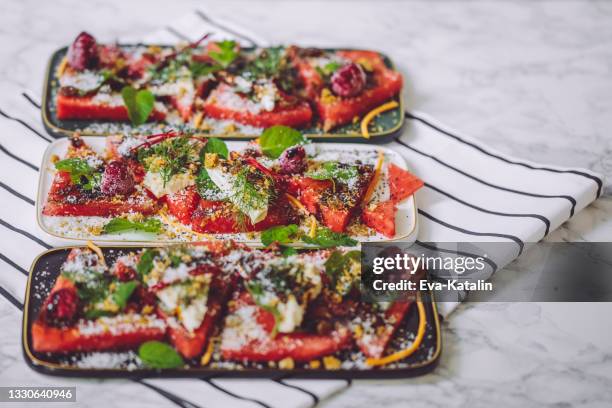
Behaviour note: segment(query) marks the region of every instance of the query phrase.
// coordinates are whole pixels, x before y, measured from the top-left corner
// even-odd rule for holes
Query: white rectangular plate
[[[55,173],[51,158],[54,154],[61,158],[65,156],[69,143],[67,137],[55,141],[48,146],[44,155],[41,169],[36,203],[37,221],[40,228],[49,235],[60,238],[80,241],[91,240],[102,242],[121,244],[140,243],[164,243],[201,241],[207,239],[232,239],[238,242],[254,245],[260,245],[259,234],[200,234],[189,232],[189,227],[173,224],[169,225],[160,218],[168,230],[177,237],[164,236],[135,232],[95,235],[89,229],[102,226],[111,218],[101,217],[70,217],[46,216],[41,213]],[[371,159],[374,164],[379,149],[385,154],[385,163],[392,163],[407,170],[407,164],[404,158],[392,150],[384,147],[362,144],[340,143],[311,143],[318,154],[328,158],[355,154]],[[414,195],[397,205],[397,211],[395,220],[396,228],[396,236],[390,239],[378,234],[367,236],[352,236],[360,242],[379,242],[392,241],[415,242],[418,230],[418,221],[416,203]],[[83,137],[84,141],[94,150],[102,154],[105,147],[105,138],[97,137]],[[228,149],[233,150],[241,150],[247,146],[247,142],[235,141],[227,141]]]

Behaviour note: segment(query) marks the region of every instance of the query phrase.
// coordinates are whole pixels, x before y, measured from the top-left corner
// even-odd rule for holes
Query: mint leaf
[[[139,276],[143,277],[149,273],[153,268],[153,262],[154,258],[158,255],[158,251],[153,249],[146,249],[142,254],[138,263],[136,267],[137,273],[138,271]]]
[[[183,359],[177,351],[171,346],[166,343],[155,341],[148,341],[139,346],[138,354],[143,363],[153,368],[166,369],[176,368],[185,364]]]
[[[302,236],[302,240],[306,243],[311,244],[323,248],[328,248],[338,246],[356,246],[358,242],[345,234],[333,232],[333,231],[326,227],[321,228],[317,228],[314,238],[307,235]]]
[[[139,231],[153,233],[160,233],[163,224],[158,219],[150,218],[143,221],[130,221],[125,218],[114,218],[103,227],[103,233],[110,234],[128,231]]]
[[[220,139],[216,138],[208,138],[206,143],[202,150],[201,157],[206,153],[214,153],[225,159],[227,159],[229,155],[228,147],[224,141]]]
[[[359,175],[357,167],[348,165],[342,165],[336,162],[324,162],[317,170],[305,173],[305,176],[313,179],[322,180],[338,180],[346,183],[351,179],[357,178]]]
[[[297,237],[299,229],[297,225],[293,224],[290,224],[286,226],[275,226],[267,229],[261,233],[261,241],[264,246],[267,246],[275,242],[282,244],[286,244],[294,241]]]
[[[292,146],[304,143],[306,140],[300,132],[296,130],[286,126],[277,125],[266,129],[262,134],[259,141],[263,153],[267,156],[274,159],[278,158],[286,149]]]
[[[232,40],[225,40],[217,43],[216,44],[220,51],[209,51],[208,55],[220,65],[224,68],[226,68],[235,60],[239,53],[236,50],[236,42]]]
[[[125,86],[122,90],[121,94],[128,113],[129,118],[133,126],[138,126],[145,123],[153,110],[155,99],[154,95],[148,90],[140,90],[138,91],[134,88],[130,86]]]
[[[101,174],[91,167],[86,160],[79,158],[69,158],[56,162],[54,167],[58,170],[70,173],[71,182],[81,187],[86,190],[90,191],[101,182]]]
[[[138,285],[138,281],[129,281],[127,282],[122,282],[117,284],[115,291],[112,296],[115,303],[119,307],[120,311],[124,309],[126,305],[128,300]]]

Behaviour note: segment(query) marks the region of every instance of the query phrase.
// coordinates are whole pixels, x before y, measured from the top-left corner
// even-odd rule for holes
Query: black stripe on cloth
[[[287,387],[292,388],[305,394],[306,394],[312,398],[313,402],[312,406],[310,407],[314,407],[319,403],[319,399],[317,395],[312,392],[305,389],[301,387],[291,384],[286,383],[281,379],[279,379],[273,380],[278,383]]]
[[[208,16],[201,11],[196,9],[195,13],[203,20],[209,23],[214,26],[226,31],[231,34],[237,37],[247,41],[253,46],[257,47],[258,46],[257,42],[247,36],[232,29],[213,20]]]
[[[450,229],[470,235],[477,236],[487,236],[503,238],[509,239],[517,243],[519,247],[519,257],[522,253],[524,248],[524,242],[519,238],[513,235],[492,232],[490,233],[477,232],[465,229],[461,227],[450,224],[437,218],[426,212],[421,209],[418,209],[418,213],[433,221]]]
[[[177,405],[186,408],[201,408],[200,406],[195,404],[180,397],[170,392],[151,384],[141,380],[133,380],[133,381],[143,385],[156,392]]]
[[[2,225],[7,228],[24,236],[39,244],[47,249],[51,249],[53,247],[37,237],[33,235],[28,232],[18,228],[8,223],[2,219],[0,219],[0,225]]]
[[[166,26],[165,29],[170,33],[178,38],[182,40],[191,42],[191,40],[185,35],[181,33],[177,30],[170,26]]]
[[[8,156],[17,161],[27,166],[36,171],[39,171],[39,168],[33,164],[19,157],[7,150],[4,146],[0,144],[0,150]]]
[[[28,197],[27,197],[16,191],[4,183],[0,181],[0,187],[1,187],[10,193],[19,198],[32,205],[36,204],[35,203],[34,200],[33,200]]]
[[[39,104],[30,97],[26,92],[22,92],[22,95],[30,104],[39,109],[41,109],[41,105]]]
[[[472,258],[482,257],[483,261],[490,265],[492,268],[493,272],[497,271],[498,267],[496,263],[491,259],[487,257],[483,257],[480,255],[469,253],[468,252],[452,250],[448,249],[440,248],[436,246],[430,245],[420,241],[416,240],[415,243],[425,248],[435,251],[450,253]]]
[[[254,403],[264,408],[271,408],[270,406],[259,400],[247,397],[242,396],[234,393],[235,392],[230,391],[219,385],[214,383],[212,380],[208,379],[202,379],[202,381],[204,381],[211,385],[213,387],[220,391],[224,392],[224,393],[237,399]]]
[[[0,286],[0,294],[21,311],[23,311],[24,307],[23,304],[10,293],[6,290]]]
[[[51,142],[52,140],[43,135],[22,119],[11,116],[5,113],[4,111],[0,110],[0,115],[6,118],[7,119],[15,121],[19,123],[47,142]]]
[[[539,166],[533,166],[529,164],[508,159],[502,156],[492,153],[480,146],[468,141],[437,126],[431,123],[426,120],[406,111],[404,115],[408,118],[416,120],[441,133],[475,149],[482,153],[510,164],[518,165],[529,169],[545,171],[557,173],[567,173],[574,174],[585,177],[594,181],[597,185],[597,189],[596,198],[600,196],[602,191],[603,181],[599,178],[593,175],[577,170],[562,170]]]
[[[570,216],[573,216],[575,211],[576,201],[573,197],[566,195],[548,195],[532,193],[513,189],[493,184],[472,175],[439,159],[432,155],[421,151],[411,146],[404,142],[398,137],[395,141],[405,147],[425,157],[427,157],[448,168],[480,183],[496,189],[522,195],[539,198],[561,198],[569,201],[571,205],[570,212]]]
[[[26,270],[17,264],[12,260],[6,256],[4,254],[0,253],[0,259],[1,259],[7,263],[12,266],[20,272],[26,276],[30,275],[29,274]]]
[[[550,228],[550,220],[542,215],[534,214],[527,214],[507,213],[489,210],[475,205],[462,200],[449,193],[444,191],[426,182],[424,184],[425,186],[458,202],[469,207],[485,213],[501,216],[508,217],[530,218],[534,218],[539,220],[543,222],[545,226],[545,231],[544,236],[548,235]]]

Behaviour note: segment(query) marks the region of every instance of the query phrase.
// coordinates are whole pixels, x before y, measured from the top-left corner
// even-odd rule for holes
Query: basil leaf
[[[235,60],[239,53],[236,50],[236,42],[232,40],[226,40],[215,43],[219,49],[218,51],[209,51],[208,55],[220,65],[224,68],[226,68]]]
[[[214,153],[225,159],[229,158],[229,152],[228,148],[226,144],[223,140],[216,138],[208,138],[206,143],[202,150],[201,157],[206,153]]]
[[[267,246],[275,242],[282,244],[286,244],[294,241],[298,234],[299,229],[296,224],[291,224],[284,226],[275,226],[267,229],[261,233],[261,241],[264,246]]]
[[[306,140],[300,132],[296,130],[286,126],[277,125],[266,129],[262,134],[260,138],[260,145],[263,153],[267,156],[274,159],[278,158],[286,149],[292,146],[304,143]]]
[[[313,179],[322,180],[338,180],[343,182],[347,182],[351,179],[357,178],[359,175],[357,167],[348,165],[341,165],[336,162],[324,162],[321,167],[314,171],[306,173],[305,176]]]
[[[146,122],[153,110],[155,99],[154,95],[148,90],[140,90],[138,91],[134,88],[130,86],[125,86],[122,90],[121,94],[128,113],[129,118],[133,126],[138,126]]]
[[[110,234],[128,231],[139,231],[153,233],[160,233],[163,224],[158,219],[150,218],[143,221],[131,221],[125,218],[114,218],[103,227],[103,233]]]
[[[143,363],[153,368],[164,369],[176,368],[185,364],[184,360],[174,348],[166,343],[155,341],[148,341],[139,346],[138,354]]]
[[[86,190],[91,190],[101,182],[101,173],[98,173],[95,169],[90,166],[86,160],[79,158],[69,158],[56,162],[55,166],[57,170],[70,173],[70,177],[72,182]]]
[[[113,314],[114,313],[105,310],[95,309],[89,309],[91,310],[87,310],[84,314],[85,319],[92,319],[90,320],[96,319],[100,317],[112,316]]]
[[[153,268],[153,262],[154,258],[158,255],[158,251],[153,249],[146,249],[142,254],[138,263],[136,267],[137,273],[138,271],[139,276],[143,277],[149,273]]]
[[[120,311],[124,309],[126,305],[128,300],[138,285],[138,281],[129,281],[127,282],[122,282],[117,284],[115,291],[112,296],[115,303],[119,307]]]
[[[306,243],[316,245],[322,248],[328,248],[338,246],[356,246],[358,242],[345,234],[333,232],[333,231],[326,227],[318,228],[316,231],[315,237],[311,237],[307,235],[303,235],[302,240]]]

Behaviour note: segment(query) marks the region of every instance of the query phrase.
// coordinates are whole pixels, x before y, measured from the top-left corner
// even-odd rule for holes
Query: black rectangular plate
[[[26,301],[24,309],[22,335],[22,347],[25,359],[30,367],[39,373],[56,376],[108,378],[138,378],[151,377],[174,378],[182,377],[201,378],[217,377],[238,378],[284,378],[289,376],[293,378],[348,379],[372,379],[413,377],[427,373],[435,368],[441,354],[441,336],[439,319],[435,303],[431,293],[422,293],[426,312],[427,324],[423,342],[417,351],[406,359],[401,361],[402,367],[385,368],[328,370],[324,369],[298,369],[284,370],[273,368],[246,368],[238,370],[201,367],[192,367],[185,369],[157,370],[153,369],[141,369],[130,371],[123,369],[90,369],[62,363],[58,357],[47,353],[39,353],[32,350],[31,326],[37,317],[41,307],[57,277],[61,267],[72,247],[63,247],[48,250],[35,259],[31,268],[26,291]],[[400,333],[415,333],[418,325],[418,316],[415,307],[411,307]],[[102,247],[105,257],[110,263],[117,257],[127,252],[136,250],[143,247],[109,247]]]
[[[70,136],[74,131],[80,131],[82,135],[97,136],[107,136],[118,132],[98,132],[84,129],[95,124],[120,123],[109,121],[81,120],[59,120],[55,113],[55,96],[58,86],[57,79],[55,75],[57,68],[67,53],[67,47],[63,47],[53,53],[49,61],[46,74],[42,99],[42,117],[45,128],[52,135],[56,137]],[[373,119],[372,124],[381,127],[381,131],[371,132],[369,139],[362,138],[358,123],[345,125],[334,129],[326,134],[321,131],[314,128],[302,129],[303,134],[313,140],[319,141],[338,142],[345,141],[367,143],[381,143],[391,141],[395,135],[400,132],[404,124],[404,107],[402,91],[396,99],[400,105],[396,108],[382,113]],[[256,136],[233,134],[218,135],[210,133],[195,133],[201,135],[231,140],[240,140],[251,139]],[[385,55],[380,53],[388,67],[395,69],[394,63]],[[125,47],[133,47],[138,45],[121,45]],[[323,50],[335,51],[340,49],[324,49]],[[126,129],[132,129],[126,122]],[[252,48],[243,48],[248,51]],[[163,48],[169,45],[162,45]]]

